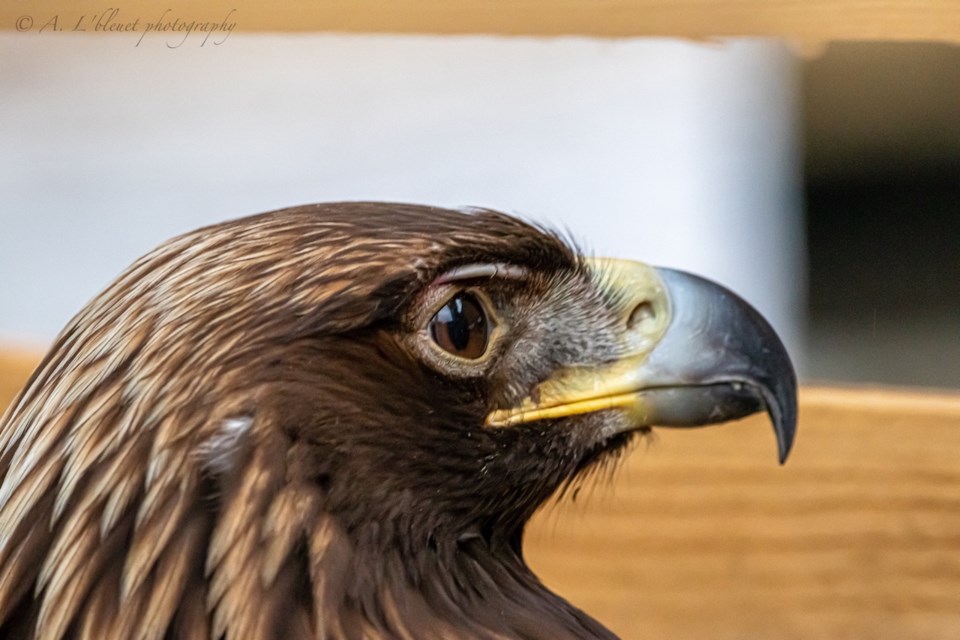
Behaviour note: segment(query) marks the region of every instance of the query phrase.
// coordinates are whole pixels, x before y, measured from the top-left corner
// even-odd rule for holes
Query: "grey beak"
[[[797,388],[796,375],[787,351],[772,327],[754,308],[728,289],[696,275],[669,269],[656,269],[667,290],[672,313],[671,323],[662,340],[652,351],[643,366],[646,383],[645,403],[651,410],[650,421],[661,426],[697,426],[732,420],[763,410],[769,414],[776,434],[780,463],[785,462],[793,445],[797,419]]]

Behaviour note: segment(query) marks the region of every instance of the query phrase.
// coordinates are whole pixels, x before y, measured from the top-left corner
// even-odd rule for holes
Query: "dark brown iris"
[[[432,338],[441,348],[453,355],[468,359],[479,359],[486,351],[489,335],[488,322],[482,306],[472,295],[461,292],[449,300],[432,318],[429,325]]]

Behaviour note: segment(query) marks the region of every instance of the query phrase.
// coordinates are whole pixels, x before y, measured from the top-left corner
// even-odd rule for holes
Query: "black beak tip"
[[[793,445],[795,430],[796,416],[794,415],[789,419],[781,420],[780,424],[775,424],[775,428],[777,435],[779,464],[785,464],[792,449]]]
[[[792,449],[796,432],[798,412],[795,377],[790,382],[779,389],[765,400],[777,439],[779,464],[783,465],[787,460]]]

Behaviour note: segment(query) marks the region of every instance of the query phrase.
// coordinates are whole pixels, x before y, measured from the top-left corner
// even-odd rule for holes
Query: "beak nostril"
[[[634,330],[656,318],[656,312],[652,303],[648,300],[644,300],[637,305],[632,311],[627,321],[627,326],[628,330]]]

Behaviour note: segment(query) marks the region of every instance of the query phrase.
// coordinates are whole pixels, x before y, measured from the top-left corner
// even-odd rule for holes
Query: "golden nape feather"
[[[784,459],[792,441],[796,416],[795,378],[784,348],[765,321],[733,293],[693,276],[632,263],[590,260],[555,233],[496,212],[381,203],[336,203],[283,210],[217,225],[176,238],[136,262],[69,323],[0,423],[0,637],[43,640],[119,638],[611,638],[610,631],[542,585],[522,560],[523,526],[540,505],[652,426],[683,426],[731,419],[763,409],[770,413]]]

